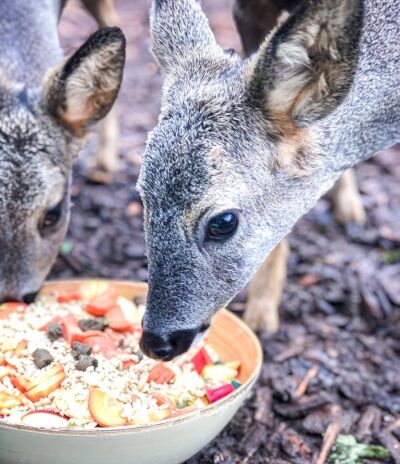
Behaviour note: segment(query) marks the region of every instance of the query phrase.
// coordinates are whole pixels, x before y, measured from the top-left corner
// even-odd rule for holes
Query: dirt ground
[[[282,327],[277,335],[261,335],[265,358],[261,377],[251,397],[225,430],[199,454],[190,460],[189,464],[250,463],[315,463],[321,449],[324,434],[349,433],[365,443],[382,444],[390,450],[391,457],[383,462],[400,463],[400,283],[400,165],[397,151],[392,149],[359,166],[356,171],[369,220],[365,227],[350,226],[343,228],[334,222],[329,201],[324,199],[298,224],[290,237],[291,250],[288,281],[282,306]],[[159,109],[161,77],[149,51],[148,14],[150,0],[116,0],[120,21],[128,40],[128,58],[123,87],[118,103],[121,126],[121,167],[112,184],[104,185],[90,181],[91,166],[97,149],[96,137],[92,135],[76,166],[73,190],[74,204],[69,232],[51,277],[94,276],[128,279],[147,280],[142,223],[142,207],[135,186],[147,132],[155,125]],[[61,22],[61,39],[67,51],[79,45],[96,27],[77,2],[72,0]],[[203,3],[219,41],[226,48],[240,48],[232,20],[229,0],[204,0]],[[243,291],[231,306],[233,310],[241,313],[245,296]]]

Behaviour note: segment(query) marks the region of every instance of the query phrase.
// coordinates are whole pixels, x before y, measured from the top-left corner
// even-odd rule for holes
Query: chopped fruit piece
[[[80,329],[85,332],[90,331],[104,331],[108,324],[107,323],[105,318],[99,317],[101,318],[93,318],[83,319],[79,320],[78,324]]]
[[[115,294],[116,292],[115,288],[110,283],[103,281],[87,281],[80,284],[79,288],[79,292],[81,296],[84,300],[91,300],[97,297],[106,293],[111,293]]]
[[[65,340],[66,340],[72,345],[73,341],[82,333],[78,326],[78,324],[76,318],[71,314],[69,314],[69,315],[61,319],[61,323],[63,328],[63,336]]]
[[[100,353],[104,355],[108,359],[112,358],[115,354],[117,347],[115,343],[111,338],[106,335],[102,333],[102,335],[89,337],[85,339],[85,344],[89,345],[89,346],[93,347],[93,353]]]
[[[10,378],[12,385],[16,388],[22,393],[26,392],[30,388],[32,387],[29,381],[24,377],[20,375],[16,375],[14,376],[10,376]]]
[[[240,369],[241,363],[240,361],[233,361],[225,363],[225,367],[226,366],[230,368],[235,369],[237,372]]]
[[[43,398],[47,396],[61,386],[62,382],[66,379],[66,375],[64,371],[50,377],[43,381],[39,384],[27,391],[26,395],[32,402],[36,402]]]
[[[148,377],[147,382],[149,383],[153,381],[154,382],[160,384],[168,383],[169,382],[175,377],[175,373],[169,368],[164,364],[160,362],[155,365],[151,370]]]
[[[22,395],[14,395],[4,392],[0,392],[0,410],[7,409],[8,409],[19,406],[23,403],[23,399]]]
[[[13,369],[11,366],[0,366],[0,380],[8,376],[12,373]]]
[[[203,377],[208,381],[218,383],[228,383],[232,381],[237,375],[237,370],[227,366],[223,364],[216,364],[214,365],[209,365],[205,366],[202,372]]]
[[[237,389],[241,386],[241,383],[235,380],[234,379],[231,383],[234,388]]]
[[[71,291],[69,292],[65,292],[58,295],[57,299],[59,303],[68,303],[73,301],[77,301],[83,298],[80,292],[78,291]]]
[[[98,360],[95,358],[91,356],[84,355],[80,355],[77,362],[75,364],[75,368],[80,371],[86,371],[87,367],[88,368],[93,366],[95,370],[98,366]]]
[[[122,365],[122,369],[125,370],[129,369],[132,366],[137,364],[138,363],[133,360],[125,360],[127,361],[123,361]]]
[[[32,354],[35,366],[41,369],[49,365],[53,362],[53,358],[49,351],[45,349],[36,349]]]
[[[223,398],[234,391],[235,391],[235,389],[233,385],[229,383],[220,387],[214,388],[206,387],[206,389],[207,397],[210,403],[213,403]]]
[[[163,409],[169,411],[167,412],[172,413],[176,408],[176,406],[172,399],[170,398],[166,395],[160,392],[155,392],[150,394],[150,396],[156,400],[157,406],[161,407],[165,407]]]
[[[144,312],[136,306],[133,302],[126,298],[122,297],[118,297],[117,302],[118,305],[121,309],[124,315],[125,320],[129,321],[131,325],[130,331],[142,331],[142,321]]]
[[[55,317],[51,319],[51,320],[47,322],[42,326],[38,329],[46,332],[51,324],[60,323],[62,322],[62,318],[59,316],[55,316]]]
[[[122,310],[119,306],[116,306],[110,310],[106,314],[106,318],[108,322],[109,327],[114,330],[119,331],[132,331],[134,327],[133,322],[128,320]]]
[[[28,344],[27,340],[21,340],[17,345],[15,349],[14,350],[14,356],[18,357],[21,356],[22,352],[27,348]]]
[[[47,330],[47,334],[48,338],[52,341],[54,341],[62,337],[63,335],[63,328],[60,322],[53,322],[48,325]]]
[[[127,424],[127,420],[121,416],[123,409],[123,403],[113,399],[104,392],[96,388],[91,388],[89,395],[89,409],[92,416],[99,425],[104,427],[123,426]]]
[[[169,417],[170,416],[170,412],[166,409],[160,409],[158,410],[154,410],[149,412],[149,419],[152,421],[160,421],[165,419]]]
[[[72,355],[74,359],[78,359],[80,355],[84,355],[89,356],[92,352],[92,347],[88,345],[78,342],[74,342],[73,345]]]
[[[55,364],[55,365],[51,367],[45,372],[43,372],[40,376],[33,380],[29,380],[29,385],[27,389],[28,390],[30,390],[35,387],[43,383],[47,382],[48,379],[60,373],[64,373],[64,369],[62,365],[60,364]]]
[[[149,424],[151,423],[151,419],[148,412],[146,411],[141,410],[137,411],[133,417],[133,419],[128,423],[131,425],[144,425]]]
[[[23,313],[26,309],[29,306],[24,303],[20,302],[7,302],[0,305],[0,320],[2,319],[6,319],[10,316],[9,315],[15,312],[18,313]]]
[[[213,363],[207,352],[203,346],[199,351],[191,360],[194,366],[194,368],[200,375],[206,365],[212,365]]]
[[[75,342],[81,343],[85,343],[85,340],[91,337],[98,336],[103,336],[103,332],[99,331],[90,331],[84,332],[76,330],[71,334],[70,341],[71,346],[73,346]]]
[[[26,425],[37,427],[54,428],[63,428],[68,426],[68,420],[57,413],[52,411],[41,410],[37,410],[28,413],[22,417],[22,422]]]
[[[101,317],[106,315],[106,313],[116,306],[117,302],[117,294],[111,290],[101,294],[94,298],[89,300],[85,306],[85,310],[90,314],[97,317]]]
[[[1,355],[0,353],[0,366],[2,366],[6,364],[6,361],[4,355]]]

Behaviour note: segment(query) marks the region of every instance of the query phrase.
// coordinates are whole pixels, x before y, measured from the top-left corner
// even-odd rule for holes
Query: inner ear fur
[[[267,118],[272,122],[278,142],[279,165],[290,166],[299,176],[308,172],[307,165],[311,166],[311,161],[303,157],[315,143],[311,138],[310,125],[325,117],[338,107],[347,94],[352,84],[357,64],[358,48],[362,25],[363,5],[361,0],[305,0],[289,18],[266,39],[253,59],[250,86],[251,95],[265,108]]]
[[[125,52],[126,44],[124,35],[120,29],[116,27],[101,29],[95,33],[57,69],[50,73],[47,78],[46,89],[46,101],[49,111],[66,127],[77,137],[81,137],[85,135],[89,126],[104,117],[111,108],[118,94],[122,79],[125,60]]]

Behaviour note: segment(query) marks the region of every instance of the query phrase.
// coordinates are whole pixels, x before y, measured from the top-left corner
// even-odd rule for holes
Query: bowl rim
[[[0,421],[0,430],[5,429],[35,433],[53,435],[76,436],[121,435],[119,434],[140,433],[162,429],[193,420],[197,418],[216,414],[226,406],[228,406],[240,397],[246,394],[257,380],[261,371],[263,356],[261,345],[257,337],[254,333],[242,320],[227,309],[218,310],[234,321],[250,338],[256,350],[256,357],[255,366],[249,378],[230,394],[222,399],[201,409],[187,413],[181,416],[164,420],[159,422],[141,425],[132,425],[113,427],[99,427],[88,429],[83,429],[68,427],[50,429],[45,427],[39,427],[22,424],[11,424]],[[94,278],[70,279],[55,279],[49,280],[44,283],[41,292],[45,288],[47,284],[57,284],[61,283],[74,284],[78,284],[82,282],[91,280],[112,282],[118,285],[134,285],[142,288],[147,291],[148,286],[147,283],[137,281],[100,278],[92,277]]]

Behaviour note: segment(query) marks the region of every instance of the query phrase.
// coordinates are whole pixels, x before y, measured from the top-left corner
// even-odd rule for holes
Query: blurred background
[[[289,239],[291,248],[288,279],[282,305],[282,326],[278,335],[261,334],[265,355],[265,361],[261,379],[250,400],[216,441],[190,463],[310,463],[320,455],[322,435],[330,424],[338,422],[341,433],[350,433],[365,442],[379,442],[391,449],[392,457],[387,462],[400,462],[399,441],[400,428],[391,426],[400,412],[400,167],[398,148],[393,148],[358,166],[356,170],[363,201],[368,217],[365,226],[340,226],[334,220],[329,199],[321,199],[313,210],[299,222]],[[99,142],[94,132],[75,166],[72,218],[69,230],[51,277],[95,276],[146,281],[147,275],[142,219],[142,206],[135,186],[147,134],[156,124],[159,110],[162,78],[150,53],[148,15],[151,0],[115,0],[120,24],[128,39],[127,62],[123,85],[117,104],[121,134],[119,171],[113,176],[99,176],[93,165]],[[70,0],[61,19],[60,30],[63,47],[67,53],[80,45],[97,26],[77,0]],[[203,5],[220,45],[240,51],[240,41],[233,22],[231,0],[203,0]],[[245,289],[230,306],[239,314],[243,311],[246,294]]]

